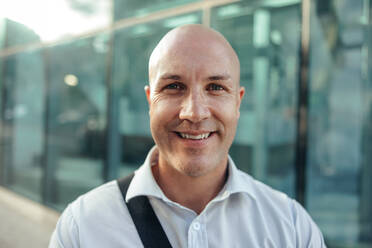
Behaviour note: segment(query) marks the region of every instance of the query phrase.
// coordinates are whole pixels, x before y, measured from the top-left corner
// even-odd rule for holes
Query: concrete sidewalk
[[[9,248],[18,248],[22,247],[35,248],[40,248],[47,247],[49,242],[50,237],[55,227],[57,221],[60,214],[56,211],[34,202],[2,187],[0,187],[0,247]]]

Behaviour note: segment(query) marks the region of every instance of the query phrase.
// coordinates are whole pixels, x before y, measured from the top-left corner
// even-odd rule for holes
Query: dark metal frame
[[[296,177],[295,180],[296,198],[304,207],[306,203],[306,173],[307,165],[308,121],[308,107],[309,85],[310,82],[309,77],[309,67],[310,33],[310,24],[311,0],[302,0],[301,31],[301,40],[300,57],[299,55],[300,62],[299,75],[298,92],[297,125],[297,130],[295,156],[295,173]]]

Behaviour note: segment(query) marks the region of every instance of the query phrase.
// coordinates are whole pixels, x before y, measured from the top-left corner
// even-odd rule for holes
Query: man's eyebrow
[[[219,81],[226,80],[230,79],[230,75],[226,74],[221,74],[223,75],[215,75],[208,77],[208,81]]]
[[[160,78],[164,80],[169,80],[167,79],[176,80],[181,80],[181,76],[174,74],[165,74],[160,77]]]

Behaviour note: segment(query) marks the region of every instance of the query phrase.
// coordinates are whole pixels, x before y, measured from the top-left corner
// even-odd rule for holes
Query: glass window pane
[[[44,69],[44,64],[42,51],[38,50],[34,51],[24,52],[4,58],[3,63],[3,69],[4,75],[3,79],[4,101],[1,131],[2,132],[1,161],[4,167],[3,170],[6,185],[12,189],[36,201],[41,201],[41,183],[43,172],[42,165],[42,161],[44,149],[44,94],[45,90]]]
[[[47,139],[48,143],[47,160],[46,192],[45,196],[49,204],[60,209],[73,200],[79,195],[98,185],[103,183],[104,139],[106,124],[106,117],[107,95],[105,80],[107,70],[106,66],[109,35],[104,33],[100,35],[48,48],[48,67],[47,76],[50,84],[48,94],[48,120]]]
[[[35,31],[25,25],[15,21],[6,18],[2,19],[0,17],[0,50],[14,46],[18,46],[30,43],[35,43],[40,41],[40,36],[34,32]]]
[[[300,5],[299,1],[274,5],[275,2],[258,4],[258,2],[252,2],[236,3],[213,8],[211,14],[211,26],[224,34],[238,54],[241,64],[241,85],[245,87],[246,92],[242,102],[240,119],[236,137],[230,153],[239,167],[261,180],[293,196],[294,192],[294,156],[296,136],[297,87],[298,81],[298,60],[300,37]]]
[[[124,18],[133,17],[144,16],[156,11],[167,9],[178,6],[193,2],[202,1],[200,0],[143,0],[139,1],[127,0],[114,0],[114,20],[116,21]]]
[[[366,52],[372,48],[370,41],[371,29],[364,28],[364,21],[368,15],[367,1],[360,0],[346,1],[326,0],[328,1],[312,1],[311,22],[310,83],[308,166],[307,175],[308,184],[307,189],[307,207],[314,218],[321,228],[330,247],[370,247],[372,243],[372,231],[371,166],[372,162],[371,155],[371,101],[372,89],[370,76],[372,71],[370,61]]]
[[[149,123],[148,106],[143,86],[148,85],[148,60],[152,51],[163,35],[176,26],[181,22],[188,23],[201,23],[201,12],[197,12],[165,19],[155,22],[147,23],[121,30],[116,31],[114,45],[113,86],[112,92],[114,109],[117,111],[112,114],[114,118],[118,116],[118,120],[112,120],[113,123],[118,121],[117,133],[112,136],[121,138],[117,142],[119,149],[118,154],[114,154],[117,158],[120,164],[119,174],[122,176],[139,167],[143,162],[149,150],[154,144],[150,132]]]

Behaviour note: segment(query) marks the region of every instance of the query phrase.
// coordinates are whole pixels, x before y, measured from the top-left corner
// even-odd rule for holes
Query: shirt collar
[[[144,195],[149,196],[153,196],[159,198],[165,199],[166,197],[158,185],[153,176],[151,168],[152,165],[156,164],[158,156],[158,150],[155,145],[148,154],[144,163],[140,168],[135,171],[135,174],[130,184],[127,192],[125,201],[127,202],[131,199],[138,196]]]
[[[144,163],[140,168],[135,171],[135,174],[129,186],[125,200],[127,202],[131,199],[135,197],[143,195],[156,197],[168,202],[171,202],[164,194],[158,185],[152,173],[151,167],[157,163],[158,157],[158,150],[155,145],[148,154]],[[228,160],[228,178],[226,183],[222,190],[224,195],[229,194],[228,195],[236,193],[248,193],[251,197],[256,198],[253,189],[252,180],[249,175],[249,180],[247,180],[246,174],[239,170],[237,168],[231,157],[229,155]]]
[[[239,170],[230,156],[228,156],[228,178],[224,188],[228,194],[241,193],[245,193],[256,199],[254,192],[253,178],[247,174]]]

